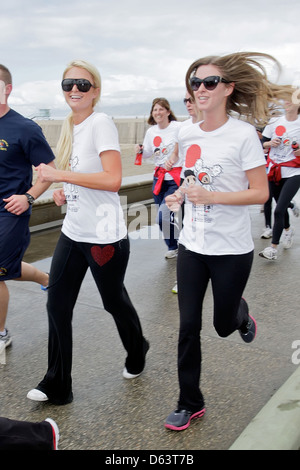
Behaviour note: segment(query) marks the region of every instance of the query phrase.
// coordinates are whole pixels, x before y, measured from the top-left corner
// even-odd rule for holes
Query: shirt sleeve
[[[265,165],[265,158],[262,146],[258,136],[256,130],[253,126],[249,126],[246,138],[243,145],[241,154],[242,158],[242,169],[245,171],[261,166]]]
[[[264,137],[269,140],[271,140],[272,136],[272,127],[269,123],[264,129],[262,133],[263,137]]]
[[[98,155],[104,151],[113,150],[120,152],[120,148],[119,141],[118,132],[114,122],[110,117],[104,114],[99,114],[96,118],[93,123],[93,138]]]
[[[154,152],[153,145],[152,139],[153,141],[152,132],[152,128],[149,128],[146,132],[143,143],[143,158],[148,158],[152,156]]]
[[[27,157],[33,166],[37,166],[42,163],[48,164],[55,159],[55,157],[51,148],[46,139],[40,126],[33,121],[29,121],[23,131],[23,142],[25,153]]]

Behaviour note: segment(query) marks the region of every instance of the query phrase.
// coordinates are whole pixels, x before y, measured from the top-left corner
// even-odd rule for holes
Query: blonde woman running
[[[81,61],[74,61],[66,69],[63,76],[62,87],[65,99],[72,112],[64,123],[58,147],[58,160],[62,169],[49,171],[47,166],[41,164],[38,169],[39,178],[43,181],[64,182],[64,188],[55,192],[54,199],[57,205],[67,202],[68,209],[62,228],[62,232],[54,254],[51,268],[48,292],[49,342],[48,372],[37,387],[28,393],[27,398],[38,401],[48,401],[60,405],[71,402],[73,398],[71,373],[72,361],[72,320],[73,310],[86,270],[90,268],[103,302],[104,308],[113,316],[121,339],[127,354],[122,377],[130,379],[137,377],[144,369],[146,352],[150,346],[143,336],[140,321],[123,284],[129,256],[129,241],[118,194],[122,176],[120,152],[117,131],[113,122],[106,114],[94,112],[94,108],[100,97],[101,82],[99,73],[91,64]]]

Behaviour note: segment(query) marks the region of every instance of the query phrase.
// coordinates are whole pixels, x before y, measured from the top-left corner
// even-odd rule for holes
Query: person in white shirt
[[[214,305],[214,326],[220,337],[226,337],[238,330],[243,340],[249,344],[256,336],[256,322],[249,312],[248,304],[242,296],[251,270],[254,249],[248,204],[263,204],[269,197],[264,154],[255,127],[249,123],[232,117],[232,113],[237,113],[251,122],[267,122],[272,108],[269,103],[275,104],[286,88],[273,85],[266,77],[260,58],[267,58],[278,64],[271,56],[257,53],[236,53],[223,56],[210,56],[195,61],[188,70],[186,76],[187,89],[194,94],[195,102],[203,114],[203,121],[181,129],[178,136],[179,146],[185,154],[185,181],[177,191],[166,199],[169,209],[176,208],[185,199],[183,227],[180,234],[177,264],[178,296],[180,315],[180,326],[178,348],[178,374],[180,391],[177,409],[166,418],[164,425],[167,429],[179,431],[186,429],[193,418],[199,418],[205,414],[205,401],[199,386],[201,371],[201,344],[200,337],[203,301],[209,281],[212,286]]]
[[[274,213],[274,220],[271,245],[260,252],[259,255],[264,258],[270,260],[276,260],[278,256],[278,246],[283,232],[283,248],[288,249],[292,246],[294,234],[294,228],[290,226],[290,222],[288,208],[292,208],[293,212],[297,217],[297,206],[292,199],[297,193],[300,187],[300,153],[299,149],[300,143],[300,108],[298,103],[293,103],[292,99],[284,102],[285,115],[273,120],[265,128],[263,132],[264,143],[263,144],[264,148],[269,149],[267,165],[271,196],[276,200],[276,207]]]
[[[89,267],[103,301],[104,308],[113,316],[127,356],[122,376],[129,379],[137,377],[144,370],[145,358],[149,345],[143,335],[139,318],[123,283],[129,256],[129,240],[118,193],[121,183],[122,175],[120,151],[117,130],[111,118],[104,114],[95,112],[94,108],[100,97],[101,79],[97,68],[84,61],[72,61],[66,69],[63,75],[62,87],[65,99],[71,109],[71,113],[64,122],[58,146],[58,157],[59,169],[50,172],[45,164],[38,167],[38,174],[41,181],[64,182],[64,187],[54,192],[54,200],[58,206],[67,202],[67,213],[63,223],[61,236],[56,247],[52,262],[48,290],[49,344],[48,369],[44,378],[35,389],[28,392],[27,398],[37,401],[48,401],[60,405],[73,401],[71,369],[72,365],[72,321],[73,309],[83,280]]]
[[[151,126],[147,131],[145,135],[142,147],[143,155],[143,159],[154,158],[155,167],[152,190],[155,204],[157,205],[158,211],[157,217],[160,229],[162,231],[168,250],[165,255],[167,259],[176,257],[178,249],[178,231],[177,226],[174,222],[174,214],[165,204],[165,198],[179,187],[182,164],[177,152],[178,132],[180,124],[170,107],[168,100],[164,98],[155,98],[153,101],[148,122]]]

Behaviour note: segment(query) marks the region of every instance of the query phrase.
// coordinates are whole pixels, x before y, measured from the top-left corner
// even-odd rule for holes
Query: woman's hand
[[[170,195],[165,198],[165,202],[170,211],[177,212],[180,208],[180,207],[184,200],[184,192],[183,188],[178,188],[174,193]]]
[[[61,206],[65,204],[66,202],[65,194],[63,189],[62,188],[55,190],[53,193],[53,199],[55,203],[57,206]]]
[[[168,171],[170,171],[172,168],[174,164],[172,160],[167,160],[164,164],[165,169]]]
[[[42,183],[47,182],[59,182],[61,181],[59,177],[59,171],[57,170],[53,167],[43,163],[36,167],[36,170],[38,174],[38,178]]]
[[[270,146],[273,147],[278,147],[281,143],[281,139],[279,138],[275,138],[270,141]]]
[[[142,153],[143,151],[143,145],[141,144],[136,144],[135,147],[135,153]]]
[[[213,202],[213,193],[212,191],[208,191],[201,186],[199,185],[190,185],[186,190],[186,194],[190,202],[191,202],[196,205],[203,204],[212,204]]]
[[[174,150],[170,156],[170,157],[164,164],[165,169],[168,171],[170,171],[174,165],[175,165],[179,158],[178,153],[178,145],[176,142],[174,149]]]
[[[295,150],[294,153],[295,157],[300,157],[300,148],[299,150]]]

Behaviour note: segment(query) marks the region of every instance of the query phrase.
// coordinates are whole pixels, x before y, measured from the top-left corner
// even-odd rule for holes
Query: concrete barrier
[[[250,423],[230,448],[229,450],[300,450],[300,366],[275,394]]]
[[[116,126],[118,131],[120,144],[131,144],[142,143],[144,138],[145,133],[149,126],[147,123],[147,117],[143,118],[112,118]],[[45,135],[50,146],[55,150],[60,133],[63,120],[39,120],[35,122],[37,122],[42,129]]]

